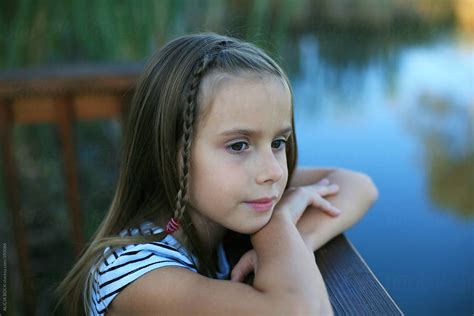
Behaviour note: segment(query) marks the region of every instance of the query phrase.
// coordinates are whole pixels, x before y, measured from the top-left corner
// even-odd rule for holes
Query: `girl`
[[[261,50],[250,44],[229,37],[212,34],[200,34],[180,37],[169,43],[150,60],[138,83],[125,128],[122,162],[117,190],[110,209],[89,246],[60,286],[59,291],[69,314],[116,315],[168,314],[173,315],[218,315],[333,314],[322,278],[314,259],[313,252],[333,237],[352,225],[365,213],[377,196],[377,192],[369,177],[362,174],[340,169],[296,169],[296,144],[290,83],[281,68]],[[222,241],[228,231],[249,235],[253,249],[244,254],[230,272]],[[253,285],[241,282],[252,270],[255,274]]]

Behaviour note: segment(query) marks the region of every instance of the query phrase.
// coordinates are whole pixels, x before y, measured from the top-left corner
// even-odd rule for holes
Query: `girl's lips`
[[[244,202],[248,205],[254,210],[258,212],[265,212],[269,210],[273,207],[274,198],[261,198],[263,199],[252,200],[254,201],[250,201]]]
[[[257,199],[255,200],[247,201],[247,203],[267,203],[271,202],[277,198],[275,197],[265,197],[263,198]]]

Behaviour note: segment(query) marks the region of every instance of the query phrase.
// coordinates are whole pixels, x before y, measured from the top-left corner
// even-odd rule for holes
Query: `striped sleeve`
[[[174,247],[166,243],[158,242],[151,243],[132,245],[127,246],[113,252],[93,274],[94,278],[94,287],[91,294],[92,312],[93,315],[103,315],[106,311],[108,306],[118,293],[129,284],[149,271],[163,267],[170,266],[179,266],[197,272],[196,267],[189,257],[184,254]]]

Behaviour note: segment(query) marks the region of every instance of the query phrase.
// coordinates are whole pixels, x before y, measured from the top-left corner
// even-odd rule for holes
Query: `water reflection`
[[[298,120],[305,130],[309,116],[314,124],[335,117],[359,116],[365,127],[376,124],[374,114],[393,111],[412,136],[405,141],[417,143],[421,164],[427,178],[429,197],[440,209],[464,216],[474,216],[473,200],[470,194],[474,187],[473,130],[474,96],[472,91],[474,79],[474,46],[468,43],[458,47],[455,41],[440,40],[420,46],[407,45],[397,54],[387,56],[384,63],[376,56],[366,61],[366,65],[362,68],[335,66],[321,55],[322,46],[327,45],[311,33],[301,37],[299,44],[301,57],[301,73],[293,79]],[[333,137],[346,128],[333,122]],[[363,135],[370,140],[378,135]],[[385,144],[389,146],[399,146],[399,144]],[[303,139],[303,143],[311,141]]]
[[[292,77],[295,99],[295,118],[299,142],[300,162],[304,165],[340,165],[366,172],[372,176],[379,187],[381,195],[374,209],[348,234],[383,284],[408,315],[434,315],[465,314],[470,313],[472,282],[472,266],[474,255],[472,251],[473,230],[474,148],[473,140],[474,96],[474,42],[460,42],[455,33],[445,33],[426,42],[408,43],[399,47],[382,62],[380,56],[366,59],[361,67],[335,65],[324,58],[322,46],[332,44],[320,40],[317,31],[300,37],[301,71]],[[438,255],[443,248],[443,259]],[[426,297],[434,298],[427,303]],[[387,256],[394,259],[386,261]]]
[[[432,200],[442,209],[466,217],[474,217],[474,199],[471,194],[474,187],[474,94],[473,90],[474,78],[474,45],[467,43],[461,45],[443,40],[435,45],[410,49],[402,55],[400,63],[400,71],[398,99],[398,103],[403,109],[404,122],[412,133],[419,139],[423,164],[429,185],[428,191]]]

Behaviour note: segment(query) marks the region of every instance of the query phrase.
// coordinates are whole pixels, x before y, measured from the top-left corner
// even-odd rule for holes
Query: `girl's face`
[[[291,133],[291,99],[289,89],[281,79],[269,76],[262,78],[224,75],[219,82],[216,89],[212,94],[213,98],[205,97],[204,115],[198,122],[191,150],[191,168],[189,176],[190,202],[192,206],[189,210],[195,223],[197,218],[202,219],[216,227],[223,227],[245,234],[254,233],[265,225],[270,219],[275,205],[283,194],[288,178],[285,144]],[[268,203],[249,203],[253,200],[270,199]]]

